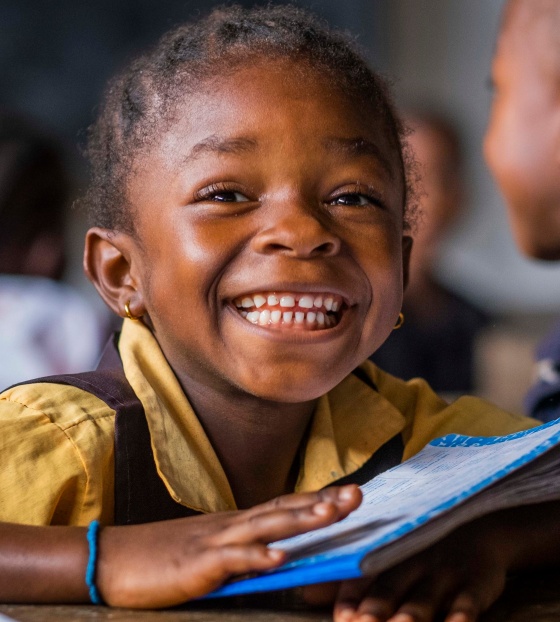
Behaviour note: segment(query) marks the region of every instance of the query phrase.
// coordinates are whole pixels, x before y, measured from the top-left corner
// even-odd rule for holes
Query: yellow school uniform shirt
[[[96,396],[74,387],[45,383],[17,386],[0,394],[0,521],[42,525],[52,524],[85,525],[97,518],[104,524],[112,524],[114,508],[114,434],[115,412]],[[490,436],[527,429],[538,423],[524,417],[506,413],[479,399],[465,396],[450,405],[435,395],[424,381],[417,379],[405,382],[386,374],[367,361],[361,366],[379,388],[376,392],[352,374],[319,399],[306,445],[303,449],[296,491],[316,490],[358,469],[387,441],[398,433],[402,434],[406,460],[436,437],[449,433]],[[157,469],[172,498],[188,507],[206,512],[235,509],[235,502],[225,474],[211,445],[178,382],[150,331],[142,323],[125,320],[119,344],[125,375],[145,409]]]

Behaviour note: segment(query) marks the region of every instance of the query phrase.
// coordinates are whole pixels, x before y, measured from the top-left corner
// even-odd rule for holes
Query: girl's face
[[[137,239],[131,265],[158,342],[186,390],[192,382],[220,391],[239,391],[275,401],[298,402],[313,399],[332,388],[386,339],[400,313],[403,285],[403,254],[408,255],[408,237],[403,245],[403,185],[396,151],[374,113],[337,90],[328,79],[286,63],[269,62],[245,68],[207,83],[204,90],[179,102],[173,124],[150,154],[142,159],[128,189],[136,218]]]

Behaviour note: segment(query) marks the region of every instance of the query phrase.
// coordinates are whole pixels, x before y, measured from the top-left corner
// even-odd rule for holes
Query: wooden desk
[[[173,611],[139,611],[90,606],[36,606],[15,605],[11,606],[0,606],[0,612],[20,622],[96,622],[100,621],[123,622],[332,622],[332,618],[328,612],[317,613],[307,612],[273,611],[238,609],[240,610],[221,610],[217,609],[205,610]]]
[[[42,606],[20,605],[0,605],[0,612],[20,622],[95,622],[100,621],[123,622],[331,622],[332,618],[329,611],[286,611],[257,609],[215,608],[194,608],[182,610],[150,611],[136,611],[90,606]],[[481,617],[480,622],[560,622],[560,571],[521,576],[510,580],[503,596],[488,612]]]

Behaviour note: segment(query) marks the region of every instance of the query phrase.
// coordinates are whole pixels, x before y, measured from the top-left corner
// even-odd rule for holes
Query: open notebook
[[[364,494],[363,503],[356,511],[339,523],[270,545],[289,552],[289,562],[276,570],[247,578],[234,580],[208,596],[218,597],[281,589],[321,582],[361,577],[361,561],[371,552],[368,562],[368,573],[375,573],[387,568],[432,544],[460,525],[490,512],[509,507],[560,499],[560,419],[526,431],[500,437],[471,437],[459,435],[448,435],[433,441],[413,458],[371,480],[361,487]]]

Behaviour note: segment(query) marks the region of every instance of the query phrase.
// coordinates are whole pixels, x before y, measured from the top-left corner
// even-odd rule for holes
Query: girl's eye
[[[235,203],[248,202],[250,200],[245,194],[225,185],[219,184],[214,184],[199,190],[195,193],[194,197],[196,201],[220,202],[225,203]]]
[[[233,191],[217,191],[219,192],[214,192],[206,199],[219,202],[244,202],[249,200],[246,196],[239,192]]]
[[[363,194],[355,193],[345,193],[331,200],[331,204],[337,205],[354,206],[365,206],[379,203],[373,198]]]

